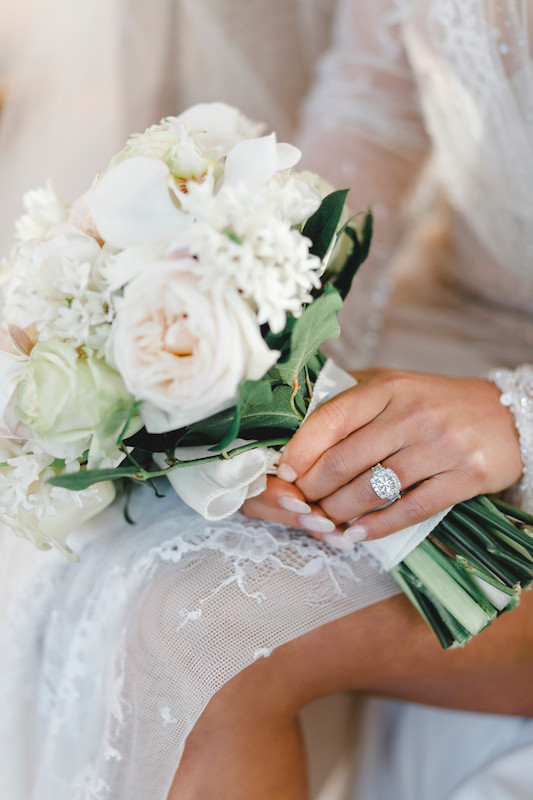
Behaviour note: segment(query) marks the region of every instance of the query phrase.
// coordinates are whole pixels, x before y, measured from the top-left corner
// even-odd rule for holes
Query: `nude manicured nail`
[[[360,524],[354,524],[345,530],[343,535],[349,542],[354,543],[365,541],[369,537],[369,532],[368,528],[364,525]]]
[[[323,541],[335,549],[346,551],[354,551],[355,545],[351,542],[350,542],[342,535],[331,533],[325,533]]]
[[[290,496],[286,496],[279,498],[278,503],[281,507],[288,511],[297,513],[302,514],[309,514],[312,510],[310,506],[306,503],[302,501],[297,498]]]
[[[333,532],[336,526],[335,523],[328,519],[317,514],[313,514],[309,515],[302,515],[300,518],[300,526],[310,531],[324,534]]]
[[[291,483],[295,481],[297,477],[297,474],[292,467],[287,464],[282,463],[279,467],[277,471],[277,477],[287,482]]]

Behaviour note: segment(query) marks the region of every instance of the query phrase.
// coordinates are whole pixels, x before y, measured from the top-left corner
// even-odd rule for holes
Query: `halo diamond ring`
[[[374,492],[380,499],[385,500],[394,501],[400,499],[401,483],[396,473],[390,468],[385,468],[379,463],[372,467],[372,476],[370,479],[370,483]]]

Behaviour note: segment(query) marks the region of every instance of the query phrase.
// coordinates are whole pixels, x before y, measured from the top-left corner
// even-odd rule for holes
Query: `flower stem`
[[[135,476],[136,480],[144,481],[150,479],[167,475],[177,469],[189,466],[209,463],[233,458],[247,451],[261,447],[272,447],[283,446],[289,441],[290,437],[286,436],[261,442],[259,446],[257,442],[250,442],[245,445],[241,445],[222,454],[218,454],[197,459],[185,461],[177,461],[168,467],[160,470],[151,471],[140,467]]]

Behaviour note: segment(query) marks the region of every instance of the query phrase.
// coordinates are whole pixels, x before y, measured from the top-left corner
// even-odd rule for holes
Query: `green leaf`
[[[330,194],[324,198],[318,210],[307,221],[301,233],[312,241],[311,253],[317,256],[322,260],[325,256],[334,238],[343,210],[349,190],[338,190]]]
[[[212,416],[188,426],[174,445],[179,446],[215,445],[231,436],[230,443],[235,437],[232,433],[233,430],[238,429],[238,423],[239,419],[237,406],[233,406]]]
[[[137,466],[128,466],[99,470],[82,470],[76,473],[70,474],[63,473],[49,479],[50,484],[75,491],[85,489],[96,483],[108,480],[118,480],[122,478],[134,478],[139,472]]]
[[[284,363],[278,362],[271,370],[269,374],[279,377],[280,381],[293,386],[298,380],[299,373],[312,357],[316,355],[324,341],[331,338],[337,338],[340,334],[340,327],[337,320],[337,314],[343,305],[341,296],[334,287],[328,286],[324,293],[306,308],[300,317],[295,322],[291,337],[290,357]]]
[[[365,221],[363,226],[361,246],[362,246],[362,264],[368,257],[369,253],[372,239],[373,235],[373,214],[369,211],[365,217]]]
[[[252,438],[263,439],[266,430],[270,433],[281,432],[293,433],[301,423],[301,418],[293,412],[290,402],[292,387],[285,384],[279,384],[272,387],[269,398],[250,393],[246,403],[241,412],[241,424],[238,434],[244,438]]]
[[[353,227],[348,226],[343,229],[342,234],[348,236],[352,242],[352,251],[348,257],[339,275],[334,279],[333,284],[344,300],[349,292],[354,278],[360,267],[368,257],[372,237],[373,227],[373,218],[370,212],[366,216],[360,236]]]
[[[221,452],[227,449],[240,433],[242,417],[248,413],[252,413],[255,408],[269,407],[272,399],[272,393],[270,380],[264,378],[258,381],[246,381],[240,386],[237,406],[232,424],[222,439],[210,449],[213,452]]]
[[[288,312],[286,323],[284,329],[280,332],[276,334],[269,330],[265,336],[265,340],[269,348],[275,350],[280,350],[282,360],[290,348],[290,341],[292,333],[296,320],[292,314]]]

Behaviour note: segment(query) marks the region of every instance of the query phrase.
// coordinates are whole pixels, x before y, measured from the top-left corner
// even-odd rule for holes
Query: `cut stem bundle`
[[[406,595],[435,632],[442,646],[446,648],[464,644],[488,626],[500,614],[515,607],[519,601],[521,590],[529,588],[533,579],[533,516],[498,499],[479,496],[454,507],[426,539],[411,552],[391,573]]]

